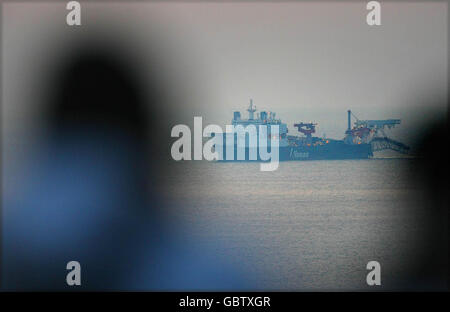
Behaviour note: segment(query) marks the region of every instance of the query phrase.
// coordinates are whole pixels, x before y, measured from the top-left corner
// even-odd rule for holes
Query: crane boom
[[[401,123],[401,119],[389,119],[385,120],[359,120],[355,121],[355,126],[358,127],[365,127],[373,129],[382,129],[386,127],[391,128]]]

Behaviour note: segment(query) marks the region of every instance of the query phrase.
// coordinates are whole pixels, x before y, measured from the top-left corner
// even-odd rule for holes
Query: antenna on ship
[[[256,106],[253,106],[253,101],[254,100],[250,99],[250,104],[248,109],[247,110],[249,113],[249,120],[253,120],[254,118],[254,113],[256,110]]]
[[[348,114],[347,118],[348,116],[347,121],[347,131],[350,131],[351,129],[351,117],[352,113],[351,110],[348,110],[347,113]]]

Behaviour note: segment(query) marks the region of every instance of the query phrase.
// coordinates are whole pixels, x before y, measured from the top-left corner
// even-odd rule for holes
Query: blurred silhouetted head
[[[143,74],[144,64],[139,64],[132,55],[90,43],[79,47],[58,65],[48,102],[44,111],[44,118],[51,140],[61,145],[71,146],[75,152],[85,148],[89,144],[105,152],[104,157],[114,157],[114,153],[122,155],[118,170],[122,169],[133,177],[136,189],[143,187],[149,182],[156,183],[164,170],[163,160],[167,151],[161,129],[164,119],[158,106],[162,104],[157,77],[157,73]],[[152,77],[147,81],[143,77]]]

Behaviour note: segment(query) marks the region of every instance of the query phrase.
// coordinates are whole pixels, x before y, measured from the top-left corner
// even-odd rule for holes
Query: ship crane
[[[297,127],[298,131],[306,135],[306,136],[309,140],[311,138],[313,133],[315,133],[315,125],[316,127],[317,123],[305,123],[302,122],[294,124],[294,127]]]
[[[367,128],[371,130],[374,130],[377,135],[379,131],[380,132],[382,133],[384,137],[388,137],[387,136],[384,131],[385,126],[389,129],[390,129],[401,123],[401,120],[397,119],[390,119],[386,120],[357,120],[355,123],[356,128]]]
[[[379,151],[389,149],[405,154],[408,154],[410,149],[407,145],[387,137],[386,133],[384,131],[385,128],[390,129],[401,123],[401,119],[373,120],[360,120],[348,109],[348,128],[346,132],[347,136],[345,141],[352,142],[352,137],[357,137],[364,141],[370,143],[373,151]],[[357,120],[354,123],[355,127],[351,130],[351,115]],[[383,136],[378,136],[380,132]]]

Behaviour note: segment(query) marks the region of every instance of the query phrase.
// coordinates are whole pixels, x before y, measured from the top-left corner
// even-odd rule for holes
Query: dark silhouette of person
[[[248,286],[240,273],[215,258],[213,253],[198,248],[194,242],[187,243],[170,222],[165,211],[168,207],[158,194],[162,186],[161,178],[168,169],[169,139],[165,117],[158,108],[164,102],[159,93],[162,87],[156,75],[144,82],[138,64],[129,61],[129,55],[91,44],[75,51],[58,67],[50,95],[46,97],[43,112],[47,137],[28,158],[29,162],[18,179],[17,194],[6,198],[4,209],[4,225],[3,288],[9,290],[191,290],[238,289]],[[66,263],[77,260],[81,266],[81,286],[68,286],[66,282]]]

